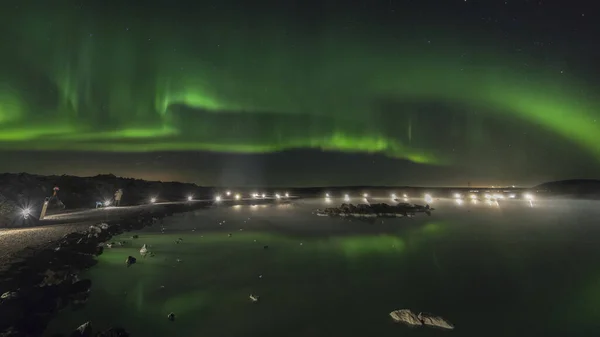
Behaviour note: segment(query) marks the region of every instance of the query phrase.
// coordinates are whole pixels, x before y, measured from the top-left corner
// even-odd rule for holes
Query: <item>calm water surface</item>
[[[138,232],[140,239],[130,240],[131,232],[113,240],[128,239],[132,247],[107,250],[99,259],[99,264],[83,275],[93,281],[92,295],[85,309],[62,311],[50,325],[47,333],[68,332],[89,319],[98,330],[120,325],[136,336],[438,336],[448,334],[460,336],[592,336],[600,330],[600,203],[591,201],[537,201],[533,203],[513,200],[490,205],[485,203],[459,205],[453,200],[436,200],[432,205],[437,209],[430,217],[423,215],[410,219],[387,219],[370,222],[321,217],[310,214],[313,209],[328,206],[323,199],[299,200],[291,205],[223,207],[179,215],[165,220],[165,234],[158,226]],[[423,328],[412,329],[391,322],[388,312],[402,308],[430,312],[445,317],[457,327],[452,332]],[[156,257],[139,259],[139,248],[148,243]],[[129,254],[138,257],[138,263],[127,269],[123,261]],[[260,295],[259,303],[250,303],[249,294]],[[170,312],[177,314],[174,323],[166,319]],[[332,199],[331,205],[339,205],[343,200]],[[174,242],[177,238],[183,238],[181,245]]]

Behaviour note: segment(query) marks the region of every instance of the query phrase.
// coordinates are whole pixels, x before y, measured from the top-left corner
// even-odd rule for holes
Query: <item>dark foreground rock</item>
[[[383,203],[377,204],[360,204],[356,205],[350,204],[342,204],[340,207],[328,208],[322,210],[318,209],[316,210],[316,214],[320,216],[330,216],[353,217],[408,217],[413,216],[417,213],[423,213],[430,215],[434,208],[432,208],[428,205],[423,206],[414,204],[402,203],[395,205],[390,205]]]
[[[93,286],[91,280],[79,280],[78,273],[97,264],[96,256],[102,254],[105,243],[115,235],[128,231],[137,230],[161,222],[166,216],[191,210],[188,205],[170,205],[167,211],[139,213],[132,217],[119,221],[115,221],[92,226],[87,231],[68,234],[53,245],[36,252],[27,258],[10,266],[0,279],[0,336],[12,336],[33,337],[42,335],[48,323],[58,311],[70,307],[74,309],[85,305],[90,295]],[[91,323],[88,328],[76,330],[71,336],[128,336],[125,330],[116,328],[101,332],[96,335],[91,335]]]

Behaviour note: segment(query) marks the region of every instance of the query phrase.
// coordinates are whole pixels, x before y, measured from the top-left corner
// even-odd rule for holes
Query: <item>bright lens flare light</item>
[[[152,203],[155,203],[157,201],[156,197],[154,197],[150,199],[151,204]]]
[[[236,200],[239,200],[240,199],[240,195],[238,194],[236,194],[235,197]]]
[[[459,199],[462,198],[461,194],[457,193],[455,193],[454,196],[455,199]]]
[[[28,218],[31,214],[31,210],[30,208],[26,208],[21,210],[21,213],[24,218]]]
[[[431,195],[429,194],[425,194],[424,199],[426,203],[432,203],[433,201],[433,199]]]
[[[326,193],[325,196],[327,198],[331,197],[330,196],[329,193]]]
[[[289,197],[289,193],[286,192],[285,195],[286,199],[287,198]]]
[[[345,194],[344,199],[344,200],[348,202],[349,200],[350,202],[350,198],[348,194]]]
[[[364,198],[368,198],[369,195],[366,193],[364,193],[363,196]]]
[[[188,196],[187,199],[188,201],[192,201],[193,199],[193,197],[192,196]]]
[[[392,193],[391,196],[392,199],[396,199],[396,194],[394,193]]]
[[[276,199],[280,199],[282,197],[278,194],[275,195]]]
[[[463,200],[461,199],[457,199],[455,200],[456,202],[459,206],[463,204]]]
[[[221,196],[216,196],[215,199],[216,202],[220,202],[221,200]]]
[[[473,201],[474,200],[478,198],[477,197],[475,194],[471,194],[470,197]]]
[[[230,196],[231,194],[230,190],[229,192],[228,190],[226,193],[227,196]]]
[[[111,205],[111,201],[109,200],[105,200],[103,204],[104,204],[105,207],[107,207]]]
[[[533,195],[531,194],[526,194],[525,193],[524,198],[529,201],[533,201],[534,199]]]
[[[266,195],[264,192],[262,195],[262,198],[265,198],[266,196]]]

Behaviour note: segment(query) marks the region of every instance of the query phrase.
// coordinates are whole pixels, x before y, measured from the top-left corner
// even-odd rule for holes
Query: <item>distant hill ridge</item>
[[[600,180],[590,179],[571,179],[569,180],[565,180],[550,182],[543,183],[532,188],[536,190],[547,190],[548,192],[566,194],[600,194]]]

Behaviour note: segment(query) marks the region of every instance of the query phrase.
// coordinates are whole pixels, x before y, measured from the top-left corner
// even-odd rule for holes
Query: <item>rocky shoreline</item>
[[[372,204],[360,204],[356,205],[343,203],[340,207],[317,209],[315,213],[319,216],[359,217],[360,218],[391,217],[411,217],[419,213],[423,213],[430,215],[434,209],[427,205],[424,206],[420,205],[405,203],[400,203],[396,205],[389,205],[384,203]]]
[[[85,305],[92,287],[92,281],[88,279],[79,280],[78,273],[97,264],[96,256],[103,253],[104,243],[116,235],[144,228],[163,221],[163,219],[176,213],[186,212],[198,208],[183,204],[175,204],[164,208],[159,211],[144,211],[118,221],[110,221],[92,226],[86,231],[67,234],[59,241],[37,251],[20,261],[13,263],[2,275],[0,281],[0,337],[31,337],[42,336],[48,324],[57,312],[66,308]],[[71,333],[55,336],[128,336],[125,330],[116,327],[93,335],[90,322],[83,322],[82,326]]]

